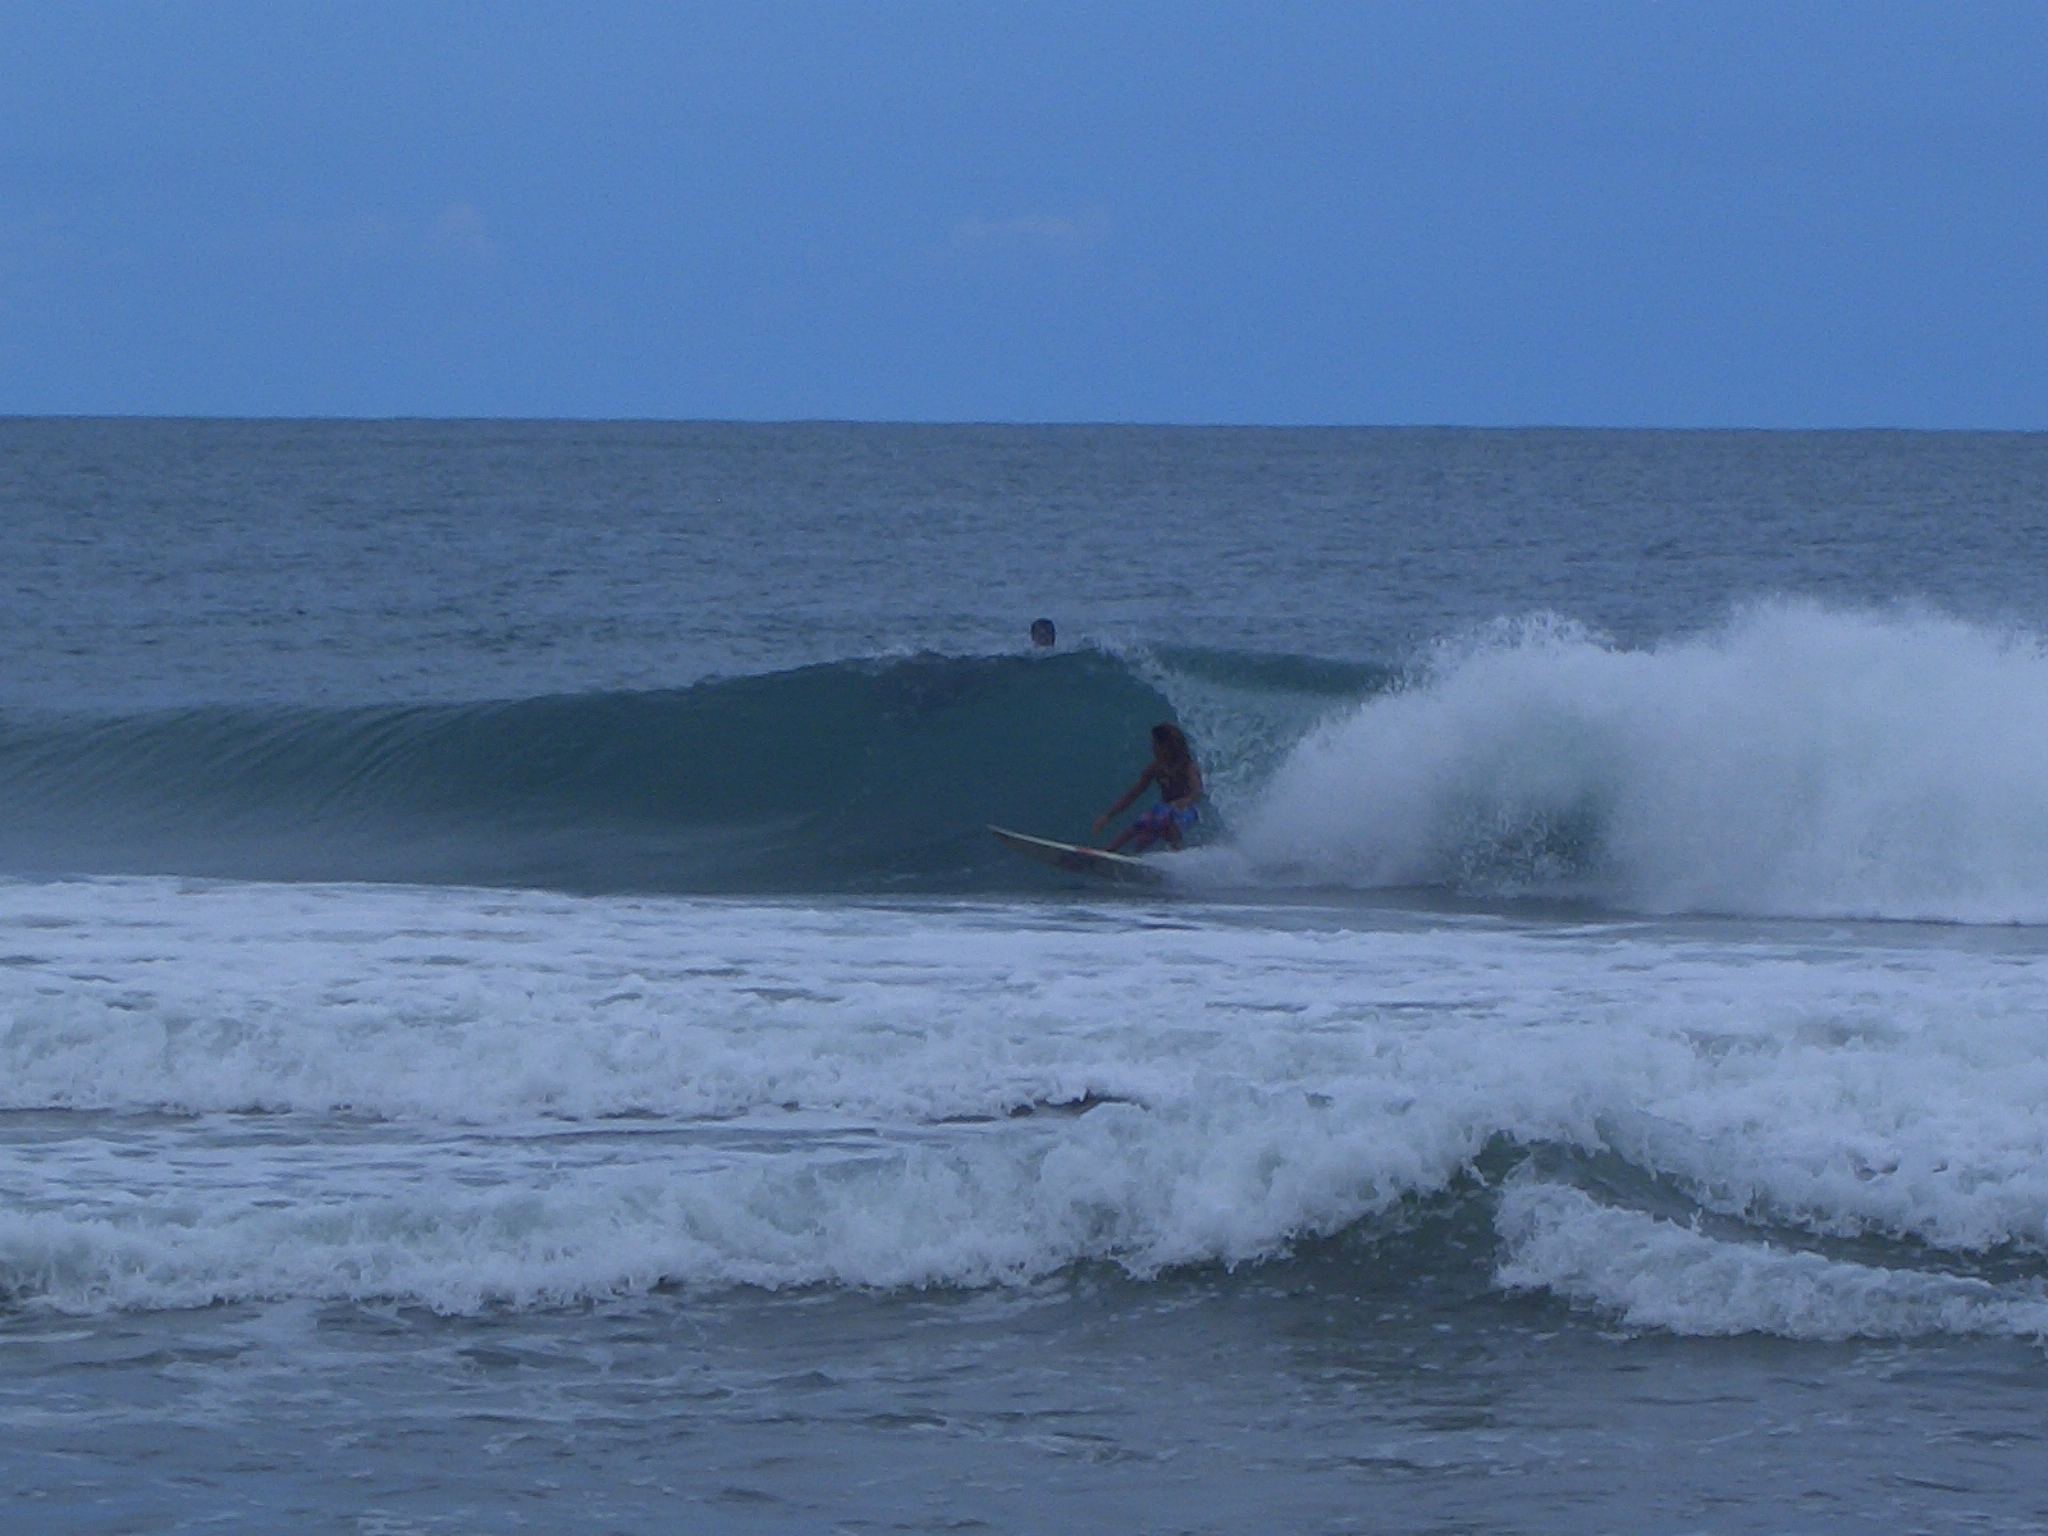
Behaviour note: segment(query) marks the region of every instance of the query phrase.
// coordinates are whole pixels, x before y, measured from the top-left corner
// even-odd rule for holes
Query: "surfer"
[[[1133,853],[1141,853],[1163,838],[1175,851],[1182,847],[1185,830],[1197,822],[1196,803],[1203,795],[1202,779],[1183,732],[1173,723],[1161,722],[1150,729],[1153,757],[1136,782],[1110,809],[1095,819],[1093,829],[1098,835],[1110,820],[1134,803],[1150,785],[1158,785],[1161,803],[1146,810],[1106,846],[1110,852],[1120,851],[1127,842],[1134,842]]]
[[[1038,618],[1031,623],[1029,632],[1031,640],[1035,648],[1046,649],[1054,648],[1056,642],[1056,633],[1053,621],[1048,618]]]

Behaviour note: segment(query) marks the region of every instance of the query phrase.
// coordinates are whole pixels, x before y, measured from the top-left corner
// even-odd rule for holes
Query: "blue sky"
[[[1980,4],[778,5],[251,4],[14,4],[0,18],[0,412],[1730,426],[2048,427],[2048,6]]]

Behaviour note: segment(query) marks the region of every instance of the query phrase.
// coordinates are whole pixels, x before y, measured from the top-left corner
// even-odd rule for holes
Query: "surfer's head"
[[[1056,642],[1055,624],[1048,618],[1038,618],[1030,625],[1030,637],[1034,645],[1041,648],[1052,648]]]
[[[1150,734],[1155,757],[1164,766],[1175,766],[1188,762],[1192,755],[1185,736],[1178,726],[1170,722],[1161,722],[1152,726]]]

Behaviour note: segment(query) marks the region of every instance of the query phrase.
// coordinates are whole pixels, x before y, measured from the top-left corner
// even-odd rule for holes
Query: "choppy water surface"
[[[2048,509],[2048,450],[2035,438],[17,423],[0,424],[23,577],[0,616],[14,647],[0,734],[0,1450],[15,1528],[50,1531],[667,1529],[1956,1530],[2048,1528],[2039,1421],[2048,1315],[2048,668],[2031,539]],[[1072,835],[1130,779],[1152,719],[1183,721],[1212,779],[1207,839],[1141,900],[1078,888],[993,846],[986,820]],[[1015,643],[1038,610],[1061,619],[1068,643],[1048,658]]]

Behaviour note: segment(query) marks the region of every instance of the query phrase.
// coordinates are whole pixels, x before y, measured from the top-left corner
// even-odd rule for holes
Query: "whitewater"
[[[1402,1222],[1416,1203],[1504,1185],[1502,1281],[1610,1303],[1684,1331],[1888,1336],[1933,1328],[2048,1331],[2040,1280],[1982,1282],[1974,1255],[2048,1251],[2043,969],[2031,943],[1962,959],[1910,942],[1777,941],[1598,922],[1559,929],[1443,915],[1360,928],[1315,911],[1206,910],[1198,928],[1165,909],[1066,908],[1056,920],[1002,903],[835,908],[615,901],[117,881],[7,888],[0,930],[38,986],[8,995],[6,1110],[91,1112],[121,1124],[116,1151],[93,1136],[12,1146],[9,1186],[25,1194],[4,1225],[16,1295],[65,1313],[290,1298],[413,1302],[454,1313],[700,1285],[977,1286],[1035,1280],[1093,1259],[1147,1278],[1177,1266],[1275,1259],[1301,1238]],[[1841,1296],[1818,1301],[1782,1246],[1873,1235],[1954,1252],[1950,1270],[1873,1268]],[[1631,1201],[1559,1203],[1537,1167],[1605,1156],[1639,1182]],[[1701,1255],[1656,1248],[1653,1230],[1715,1214],[1753,1225],[1692,1244],[1725,1250],[1716,1295],[1694,1295]],[[1592,1277],[1579,1250],[1621,1211],[1628,1237]],[[108,1156],[136,1164],[110,1182]]]
[[[2048,448],[2031,437],[284,423],[0,422],[0,484],[30,576],[0,606],[0,1285],[0,1463],[27,1531],[945,1528],[1175,1530],[1968,1530],[2048,1527],[2038,1422],[2048,1324],[2048,596],[2027,554],[2048,518]],[[1005,853],[988,820],[1074,837],[1134,776],[1157,718],[1188,730],[1212,792],[1200,838],[1151,892],[1102,891]],[[1181,572],[1067,558],[1108,526],[1178,539]],[[1023,642],[1041,610],[1062,624],[1053,655]]]
[[[1253,865],[1288,869],[1301,881],[1373,887],[1436,884],[1517,892],[1580,893],[1636,911],[2042,923],[2048,913],[2048,657],[2032,631],[1994,630],[1922,612],[1848,612],[1783,600],[1753,604],[1716,629],[1633,651],[1545,615],[1443,643],[1421,660],[1414,685],[1327,722],[1290,754],[1247,810],[1242,848]]]

